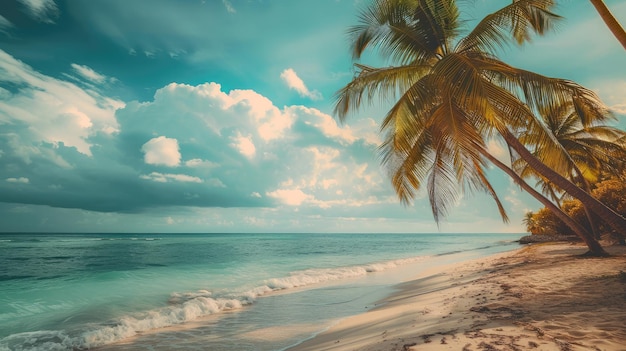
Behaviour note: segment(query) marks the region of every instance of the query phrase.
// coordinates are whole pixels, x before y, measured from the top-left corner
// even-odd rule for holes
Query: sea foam
[[[131,337],[146,331],[180,324],[203,317],[231,310],[235,310],[254,303],[257,298],[275,291],[303,287],[361,277],[373,273],[424,260],[428,256],[420,256],[355,266],[329,268],[311,269],[291,272],[288,276],[268,279],[261,285],[239,292],[233,291],[216,293],[206,290],[199,290],[195,292],[172,293],[168,301],[168,306],[120,318],[105,325],[86,325],[83,330],[67,331],[42,331],[14,334],[0,340],[0,351],[60,351],[82,349],[87,349],[112,343]]]

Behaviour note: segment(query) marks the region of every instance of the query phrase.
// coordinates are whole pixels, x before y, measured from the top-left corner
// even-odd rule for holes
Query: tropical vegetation
[[[484,191],[493,198],[503,219],[508,220],[505,209],[487,176],[486,167],[491,164],[499,168],[544,205],[586,243],[593,254],[604,255],[604,251],[590,231],[572,218],[561,208],[526,182],[523,175],[491,155],[486,144],[493,139],[500,139],[509,147],[518,167],[532,169],[532,176],[549,181],[559,191],[579,200],[593,213],[619,233],[626,234],[626,219],[598,200],[561,173],[562,169],[573,165],[572,159],[547,127],[540,114],[554,115],[566,105],[575,111],[574,117],[585,127],[610,119],[610,114],[595,93],[569,80],[548,77],[506,64],[496,55],[511,42],[521,44],[530,40],[534,34],[542,34],[551,29],[560,16],[553,13],[555,0],[517,0],[497,11],[488,15],[473,28],[464,31],[465,22],[455,0],[374,0],[360,15],[360,23],[350,29],[353,58],[359,61],[368,49],[378,50],[389,62],[389,66],[377,67],[355,62],[356,72],[351,82],[337,92],[335,112],[342,121],[365,102],[389,101],[392,105],[380,126],[385,137],[381,148],[383,163],[390,171],[392,184],[402,202],[410,203],[420,189],[425,188],[429,198],[434,219],[438,222],[464,191]],[[561,150],[549,155],[542,150]]]
[[[553,136],[557,143],[558,148],[541,145],[535,145],[533,154],[547,164],[554,160],[565,161],[551,166],[587,192],[591,192],[591,184],[595,183],[603,176],[619,176],[624,168],[624,160],[626,160],[626,133],[616,128],[601,124],[596,121],[587,121],[587,126],[583,123],[575,108],[569,103],[551,111],[544,111],[541,116],[547,129]],[[551,198],[557,206],[563,208],[563,200],[568,199],[568,194],[553,185],[549,180],[539,177],[531,167],[521,159],[513,161],[513,166],[522,177],[538,179],[537,185],[545,195]],[[598,239],[600,235],[593,213],[581,203],[579,206],[585,214],[587,224],[586,228]],[[522,135],[519,140],[528,145],[532,145],[533,141],[532,135]],[[556,154],[562,154],[561,158]]]
[[[626,216],[626,170],[622,174],[610,177],[593,184],[592,195],[609,206],[622,215]],[[569,227],[566,225],[549,210],[545,208],[541,208],[535,212],[531,211],[527,212],[523,220],[527,231],[534,235],[552,235],[557,234],[570,235],[574,235]],[[564,200],[561,205],[564,211],[572,218],[591,231],[593,223],[587,215],[581,202],[577,200]],[[623,236],[601,222],[597,223],[597,231],[598,235],[607,240],[624,244],[626,243]]]

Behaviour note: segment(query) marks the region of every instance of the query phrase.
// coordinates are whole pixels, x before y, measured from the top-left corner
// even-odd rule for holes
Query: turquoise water
[[[69,350],[99,347],[110,349],[129,347],[117,343],[132,340],[137,349],[195,349],[199,344],[210,350],[280,350],[309,337],[339,318],[361,312],[389,292],[389,287],[401,278],[393,274],[403,267],[411,267],[412,272],[430,264],[484,256],[517,248],[516,236],[507,234],[149,234],[0,234],[0,350]]]

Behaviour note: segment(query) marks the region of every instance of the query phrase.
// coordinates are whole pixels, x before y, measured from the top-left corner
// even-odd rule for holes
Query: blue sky
[[[353,77],[352,64],[345,33],[366,1],[352,0],[282,1],[262,0],[3,0],[0,10],[0,231],[148,232],[522,232],[523,213],[541,207],[495,170],[490,175],[511,217],[511,224],[502,224],[494,204],[483,194],[466,194],[438,227],[434,222],[427,199],[421,194],[411,207],[398,203],[377,153],[379,123],[386,106],[371,106],[355,114],[342,126],[332,116],[333,94]],[[597,92],[618,118],[617,124],[623,128],[626,109],[626,52],[607,30],[587,0],[561,0],[558,12],[566,18],[555,32],[521,48],[509,48],[501,56],[511,64],[551,76],[571,79]],[[464,2],[463,15],[470,23],[509,1],[477,0]],[[605,0],[620,22],[626,23],[626,1]],[[372,55],[369,62],[378,64],[383,61]],[[493,144],[494,152],[502,151],[500,145]]]

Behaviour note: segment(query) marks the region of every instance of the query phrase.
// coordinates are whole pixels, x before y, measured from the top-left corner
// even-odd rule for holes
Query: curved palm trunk
[[[608,254],[593,236],[581,225],[570,217],[559,207],[532,187],[515,172],[484,149],[480,148],[481,154],[512,178],[517,184],[551,211],[569,227],[583,240],[589,249],[589,253],[594,256],[608,256]]]
[[[591,232],[596,239],[600,241],[601,235],[599,231],[598,226],[593,215],[592,211],[584,204],[582,204],[583,209],[587,218]],[[574,165],[574,169],[578,176],[581,180],[581,183],[585,192],[590,193],[591,191],[591,187],[589,183],[584,176],[578,167]]]
[[[521,158],[525,160],[529,166],[552,182],[564,191],[581,201],[582,204],[586,206],[619,233],[626,236],[626,219],[589,194],[549,167],[544,164],[533,155],[508,129],[505,128],[501,133],[508,145],[518,153]]]
[[[591,210],[585,205],[583,205],[583,209],[584,211],[590,226],[592,232],[594,236],[597,240],[601,240],[601,234],[599,230],[598,225],[595,220],[594,216]]]
[[[613,34],[626,50],[626,32],[617,20],[612,14],[606,5],[603,0],[589,0],[593,5],[607,26]]]

